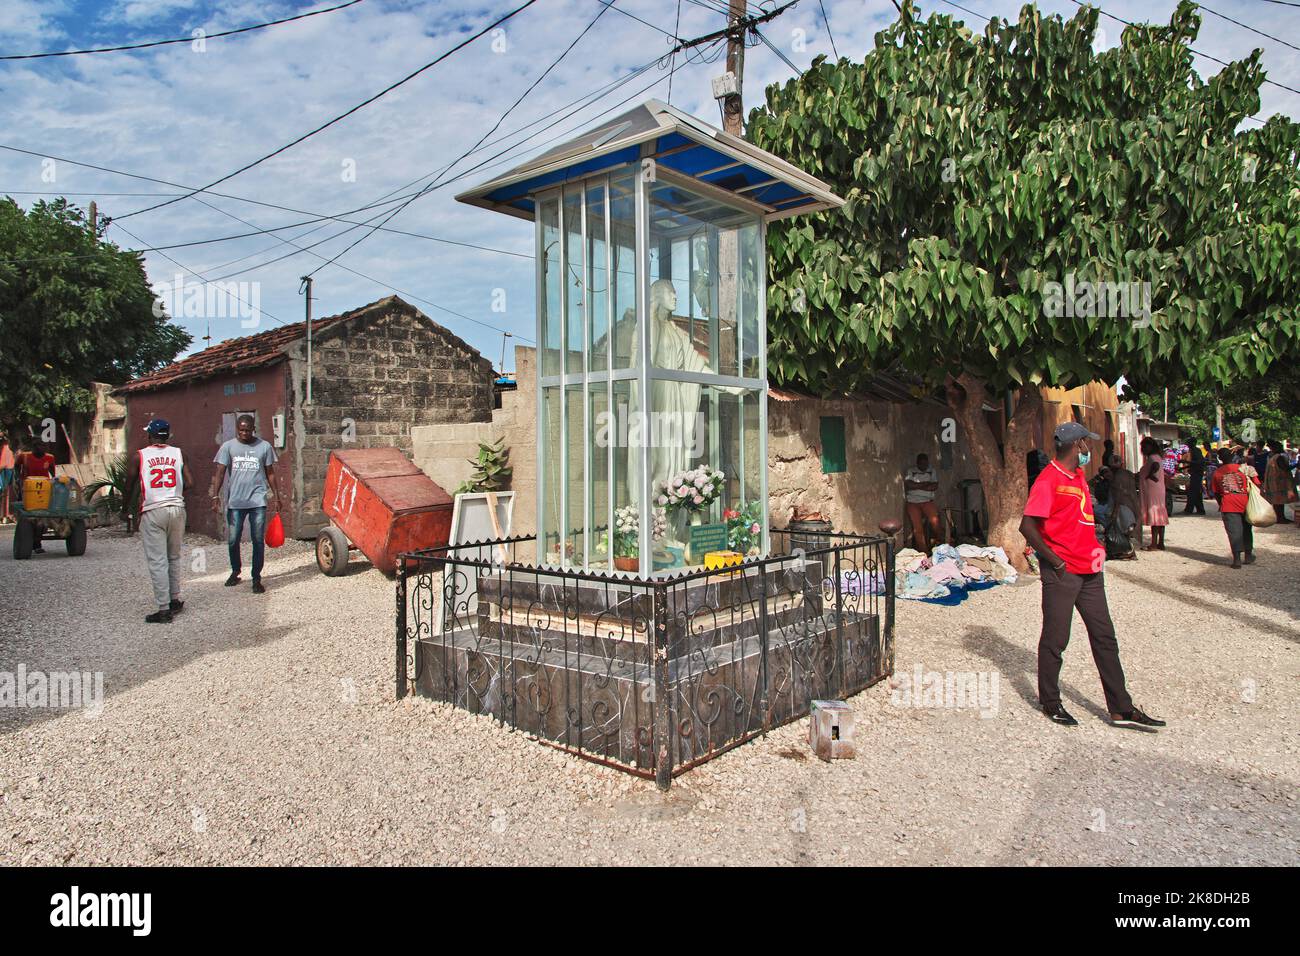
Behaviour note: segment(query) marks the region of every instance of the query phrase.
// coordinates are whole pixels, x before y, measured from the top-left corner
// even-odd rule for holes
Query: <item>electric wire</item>
[[[233,178],[288,150],[334,125],[390,93],[440,63],[537,2],[539,0],[524,0],[524,2],[447,50],[432,60],[342,113],[280,147],[189,194],[193,195]],[[160,203],[121,215],[117,219],[128,218],[178,202],[189,196],[172,198]]]
[[[64,51],[40,52],[42,53],[0,55],[0,61],[26,60],[128,51],[182,43],[193,43],[199,38],[192,35],[187,37],[153,41],[118,46]],[[202,40],[217,39],[242,34],[325,14],[350,7],[362,2],[362,0],[349,0],[347,2],[328,8],[241,28],[203,35]]]

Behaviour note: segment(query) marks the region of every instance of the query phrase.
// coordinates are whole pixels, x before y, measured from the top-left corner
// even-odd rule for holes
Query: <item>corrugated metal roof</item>
[[[457,200],[532,220],[535,214],[532,192],[647,157],[700,183],[741,196],[760,206],[768,220],[844,205],[829,185],[768,152],[657,100],[651,100],[562,144],[481,185],[458,195]],[[643,144],[651,144],[643,155]]]

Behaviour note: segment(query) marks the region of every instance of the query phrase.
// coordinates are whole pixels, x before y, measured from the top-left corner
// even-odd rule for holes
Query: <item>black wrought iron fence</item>
[[[813,698],[846,698],[893,671],[894,555],[892,539],[845,534],[772,532],[773,554],[732,568],[698,571],[647,580],[623,574],[539,567],[519,560],[521,547],[531,549],[531,536],[402,554],[397,583],[397,697],[413,691],[494,718],[580,756],[668,784],[671,777],[770,729],[805,715]]]

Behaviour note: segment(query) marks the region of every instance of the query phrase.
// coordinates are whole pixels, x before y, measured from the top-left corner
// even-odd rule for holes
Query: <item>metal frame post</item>
[[[396,699],[400,700],[409,694],[407,667],[406,665],[408,644],[407,635],[407,580],[408,572],[405,558],[399,558],[400,563],[396,591],[396,656],[395,689]]]
[[[671,732],[673,727],[668,679],[667,584],[657,581],[653,586],[653,617],[654,651],[653,655],[654,707],[655,780],[658,788],[667,791],[671,785],[672,771],[672,755]]]

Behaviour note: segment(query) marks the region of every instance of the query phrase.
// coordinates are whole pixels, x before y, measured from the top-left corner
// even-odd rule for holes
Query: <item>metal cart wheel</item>
[[[316,541],[316,558],[319,569],[327,576],[337,576],[344,573],[349,559],[349,546],[346,536],[335,527],[329,526],[319,532]]]
[[[65,542],[66,549],[69,556],[79,556],[84,555],[87,544],[87,527],[84,519],[79,519],[73,522],[72,528]]]
[[[31,519],[19,517],[15,529],[13,543],[13,556],[15,560],[22,560],[29,559],[32,553],[36,537],[36,531],[35,524]]]

